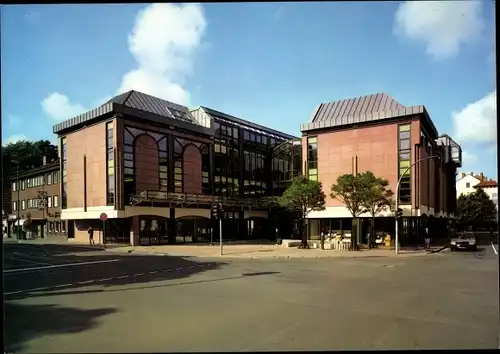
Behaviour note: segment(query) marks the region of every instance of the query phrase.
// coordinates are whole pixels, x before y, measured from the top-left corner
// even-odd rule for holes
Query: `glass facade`
[[[107,137],[106,146],[107,182],[107,191],[106,200],[108,206],[114,205],[115,201],[115,160],[114,155],[113,132],[113,122],[108,122],[106,125],[106,135]]]
[[[310,180],[317,181],[318,179],[318,150],[317,137],[307,137],[307,155],[308,153],[307,160],[307,175]]]
[[[401,179],[399,190],[399,204],[411,204],[411,168],[409,168],[411,165],[411,124],[406,124],[404,125],[398,125],[398,143],[399,153],[398,157],[399,171],[398,178],[402,178]]]

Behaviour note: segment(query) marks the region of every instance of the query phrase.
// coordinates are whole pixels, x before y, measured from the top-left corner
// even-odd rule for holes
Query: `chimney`
[[[43,156],[43,165],[46,165],[47,163],[47,157],[45,156]]]
[[[466,174],[467,173],[462,172],[461,177],[461,178],[465,178]]]
[[[482,171],[480,174],[480,179],[479,177],[480,181],[482,181],[484,180],[484,176]]]

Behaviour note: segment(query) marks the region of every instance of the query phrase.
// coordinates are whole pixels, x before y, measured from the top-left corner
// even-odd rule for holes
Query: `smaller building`
[[[43,166],[21,173],[18,175],[11,176],[11,212],[7,218],[7,231],[8,237],[12,237],[14,233],[21,229],[27,220],[31,220],[31,225],[32,237],[58,236],[67,237],[67,222],[60,219],[60,213],[61,209],[60,200],[60,161],[56,160],[48,163],[45,160]]]
[[[498,185],[497,181],[487,178],[482,172],[478,174],[474,174],[473,172],[467,173],[463,172],[461,176],[456,182],[457,198],[463,194],[465,195],[476,192],[477,188],[482,188],[494,203],[498,206]]]

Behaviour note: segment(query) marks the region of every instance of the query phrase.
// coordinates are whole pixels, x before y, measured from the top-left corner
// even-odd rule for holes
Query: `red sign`
[[[103,212],[103,213],[100,214],[100,220],[102,221],[106,221],[108,218],[107,214]]]

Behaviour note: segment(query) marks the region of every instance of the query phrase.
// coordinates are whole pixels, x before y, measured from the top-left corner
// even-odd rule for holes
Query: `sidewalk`
[[[428,256],[429,254],[423,250],[401,250],[398,256],[394,250],[385,249],[362,250],[357,252],[332,250],[287,248],[274,245],[227,245],[223,246],[223,256],[220,255],[220,248],[218,245],[212,246],[198,245],[161,245],[159,246],[127,246],[109,250],[110,252],[138,254],[149,254],[188,257],[236,259],[255,259],[322,258],[354,258],[377,257],[407,257]]]

